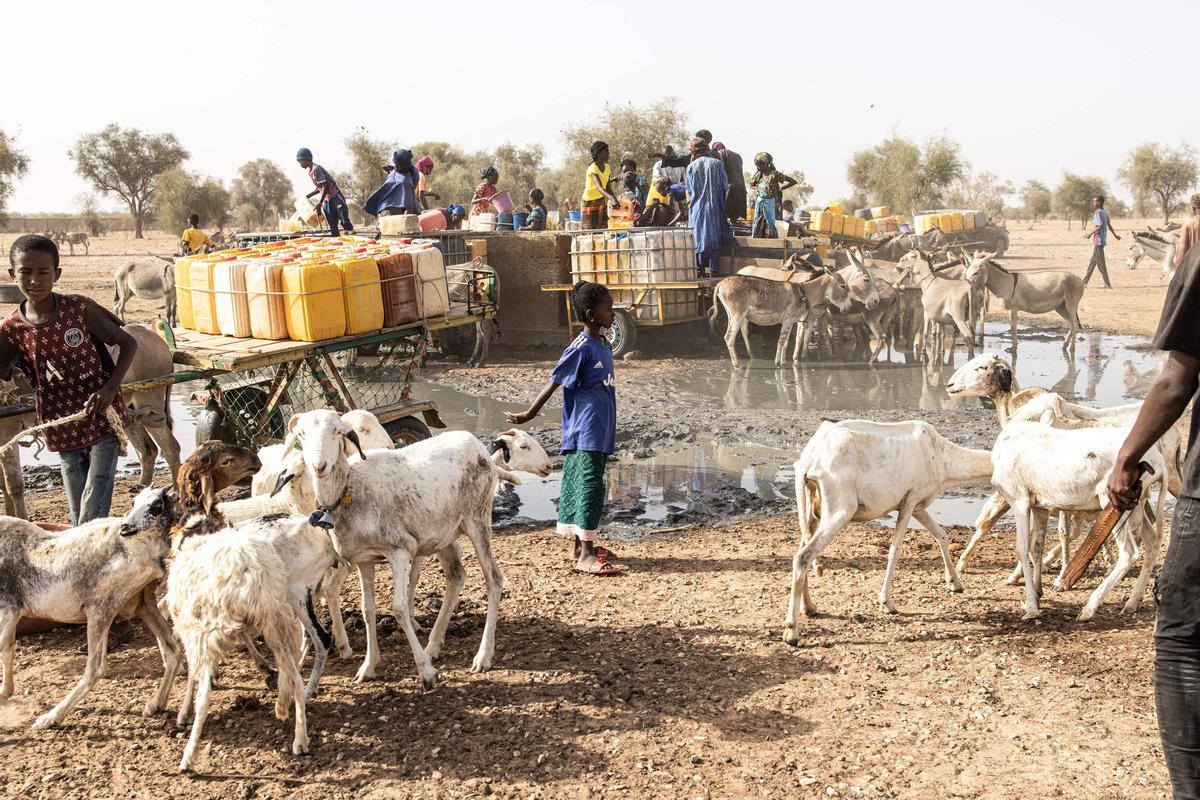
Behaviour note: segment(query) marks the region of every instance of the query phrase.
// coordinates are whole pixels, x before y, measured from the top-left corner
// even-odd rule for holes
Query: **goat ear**
[[[1006,392],[1011,391],[1013,374],[1011,370],[1006,364],[998,363],[994,370],[994,375],[1000,389]]]
[[[295,474],[290,471],[285,471],[278,476],[276,483],[271,492],[270,495],[272,497],[276,496],[286,485],[288,483],[295,478]]]
[[[203,507],[206,513],[212,514],[216,508],[216,495],[211,474],[205,473],[200,475],[200,488],[202,496]]]
[[[301,414],[293,414],[289,420],[287,426],[287,430],[290,432],[294,432],[295,428],[298,423]]]
[[[367,458],[361,446],[359,438],[356,432],[352,430],[348,430],[344,435],[354,446],[363,460]]]

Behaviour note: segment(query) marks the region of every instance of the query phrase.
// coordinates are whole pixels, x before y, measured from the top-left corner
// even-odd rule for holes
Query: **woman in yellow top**
[[[609,147],[604,141],[594,141],[590,150],[592,161],[585,174],[585,186],[581,201],[582,228],[586,230],[599,230],[607,227],[607,205],[617,206],[619,202],[617,198],[608,188],[611,177],[611,167],[608,163],[609,155]]]

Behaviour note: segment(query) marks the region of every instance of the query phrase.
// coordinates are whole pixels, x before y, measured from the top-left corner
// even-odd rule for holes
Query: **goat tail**
[[[498,480],[514,485],[521,485],[522,481],[516,474],[501,467],[496,466]]]
[[[798,520],[801,533],[801,544],[805,544],[811,540],[816,523],[819,518],[821,505],[819,484],[808,474],[808,462],[797,463],[796,474],[796,489]]]
[[[713,291],[711,305],[710,309],[707,315],[708,325],[710,333],[715,333],[716,329],[716,323],[719,315],[718,308],[719,297],[718,299],[719,285],[717,290]]]

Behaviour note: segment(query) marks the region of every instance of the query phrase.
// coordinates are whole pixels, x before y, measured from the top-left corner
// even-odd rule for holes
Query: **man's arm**
[[[1181,231],[1176,246],[1175,256],[1173,260],[1176,267],[1180,266],[1187,251],[1193,245],[1192,236],[1192,230],[1190,225],[1185,225]]]
[[[1113,237],[1119,241],[1121,238],[1116,232],[1111,223],[1111,218],[1106,212],[1105,219],[1108,230],[1112,233]]]
[[[1171,351],[1161,373],[1148,395],[1133,427],[1122,446],[1108,481],[1108,491],[1111,502],[1123,510],[1134,507],[1140,495],[1138,463],[1143,456],[1179,418],[1196,392],[1200,373],[1200,360],[1177,351]]]
[[[106,383],[88,399],[84,409],[87,414],[94,414],[112,404],[123,380],[131,365],[137,350],[137,343],[130,334],[125,331],[116,317],[93,301],[87,299],[86,321],[89,332],[104,344],[118,346],[119,353],[112,373]]]

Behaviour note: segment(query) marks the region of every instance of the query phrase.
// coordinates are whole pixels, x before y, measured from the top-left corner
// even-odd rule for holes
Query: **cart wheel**
[[[476,334],[475,325],[463,325],[438,331],[437,335],[439,347],[443,353],[461,357],[470,357],[473,353],[475,345]]]
[[[393,441],[402,447],[431,438],[432,434],[430,430],[423,421],[413,416],[407,416],[388,422],[383,426]]]
[[[218,440],[231,444],[255,447],[270,439],[283,439],[285,423],[282,413],[277,409],[273,411],[260,430],[261,441],[248,442],[242,441],[238,428],[231,420],[231,416],[237,418],[244,427],[252,429],[267,405],[269,397],[265,391],[251,386],[229,388],[224,393],[224,407],[219,406],[211,395],[196,423],[196,442]]]
[[[635,349],[637,340],[637,329],[633,318],[624,309],[614,309],[614,320],[612,326],[608,331],[607,337],[612,347],[612,354],[614,358],[620,358],[626,353]]]

